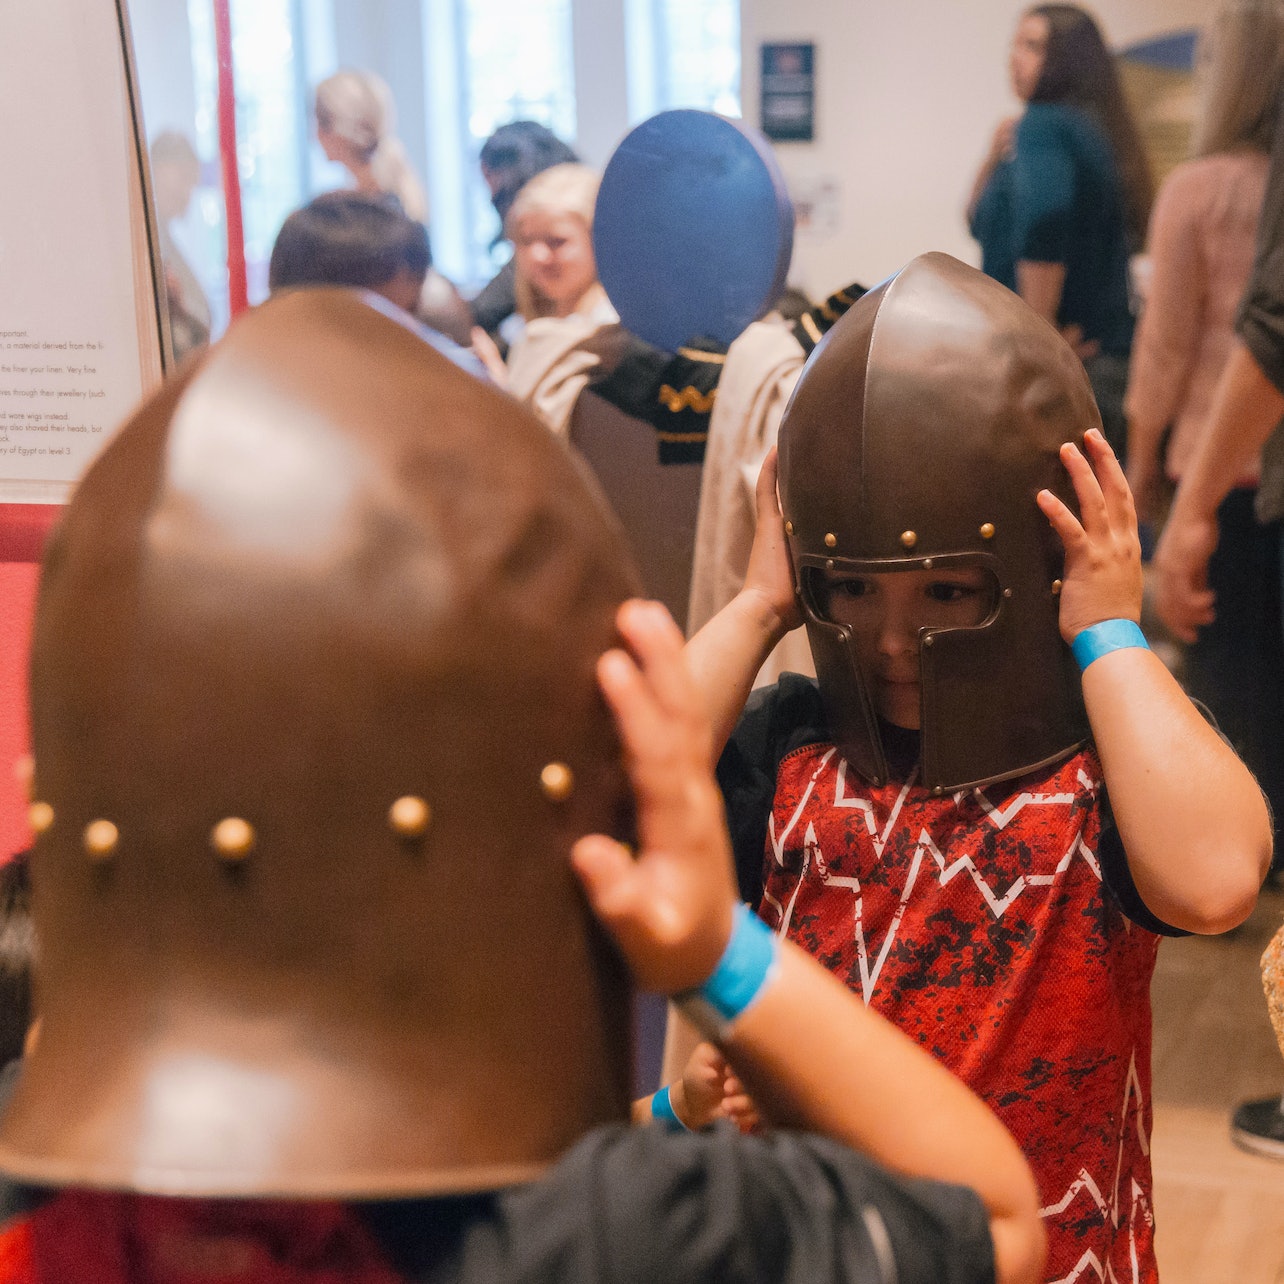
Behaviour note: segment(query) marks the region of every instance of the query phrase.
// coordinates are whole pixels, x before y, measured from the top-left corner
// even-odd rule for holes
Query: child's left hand
[[[1048,490],[1040,491],[1036,500],[1065,547],[1065,567],[1060,598],[1059,623],[1063,639],[1069,644],[1085,628],[1108,619],[1140,620],[1143,582],[1137,520],[1131,492],[1115,454],[1099,430],[1093,428],[1084,435],[1087,458],[1071,442],[1061,446],[1060,457],[1072,479],[1082,517],[1078,519],[1063,502]]]

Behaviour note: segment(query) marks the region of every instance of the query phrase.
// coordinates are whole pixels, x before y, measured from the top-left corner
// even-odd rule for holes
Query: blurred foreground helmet
[[[878,719],[849,629],[823,616],[826,578],[913,569],[981,567],[995,585],[994,608],[978,627],[922,630],[920,653],[922,783],[941,790],[961,789],[1020,775],[1064,756],[1088,737],[1076,666],[1057,629],[1062,547],[1034,499],[1046,487],[1078,511],[1058,449],[1101,423],[1082,365],[1058,333],[1001,284],[941,253],[921,256],[856,304],[829,332],[805,368],[783,419],[780,437],[780,489],[792,560],[827,716],[842,754],[873,784],[887,781],[887,768]]]
[[[271,302],[242,319],[202,363],[142,407],[81,483],[46,558],[33,651],[32,702],[40,836],[34,860],[41,1037],[0,1127],[0,1167],[26,1180],[180,1194],[362,1197],[490,1188],[534,1176],[594,1124],[626,1117],[629,1089],[629,1000],[624,970],[589,916],[567,861],[571,843],[586,831],[618,831],[626,796],[617,743],[594,681],[595,660],[615,640],[614,610],[636,587],[616,528],[567,453],[518,403],[468,375],[356,294],[309,290]]]

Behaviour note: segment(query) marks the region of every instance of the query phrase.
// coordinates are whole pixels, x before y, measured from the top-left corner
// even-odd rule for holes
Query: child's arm
[[[1155,654],[1138,646],[1109,652],[1089,664],[1083,675],[1084,697],[1115,820],[1137,890],[1149,911],[1170,926],[1202,934],[1224,931],[1243,921],[1251,911],[1271,856],[1272,837],[1267,806],[1252,775],[1191,702]],[[1072,478],[1082,514],[1082,522],[1047,490],[1037,500],[1066,548],[1066,563],[1060,607],[1060,629],[1068,644],[1087,627],[1108,619],[1140,620],[1142,584],[1136,517],[1124,474],[1104,438],[1095,428],[1085,435],[1088,460],[1070,443],[1062,447],[1061,457]]]
[[[1025,1284],[1040,1278],[1045,1244],[1034,1181],[1014,1142],[986,1107],[927,1053],[860,1002],[843,985],[791,943],[781,941],[778,966],[766,975],[754,998],[720,1030],[720,1043],[739,1077],[775,1123],[824,1133],[903,1173],[971,1186],[989,1211],[999,1284]],[[639,854],[599,834],[578,841],[571,857],[594,911],[612,934],[640,984],[663,994],[686,993],[704,984],[722,960],[732,931],[737,894],[720,798],[710,770],[709,729],[682,654],[682,636],[661,607],[635,602],[624,605],[618,617],[619,630],[633,654],[611,650],[598,662],[599,681],[618,722],[637,802]]]
[[[712,752],[715,763],[735,727],[757,673],[777,643],[803,621],[797,603],[777,493],[777,453],[773,447],[765,458],[756,487],[756,531],[744,585],[736,597],[714,616],[686,645],[687,662],[713,728]]]
[[[722,1110],[727,1078],[727,1065],[720,1052],[709,1043],[703,1041],[695,1047],[680,1074],[666,1082],[669,1103],[680,1124],[688,1130],[695,1131],[707,1127],[723,1114]],[[658,1093],[633,1102],[630,1118],[635,1125],[646,1125],[657,1119],[653,1103]]]

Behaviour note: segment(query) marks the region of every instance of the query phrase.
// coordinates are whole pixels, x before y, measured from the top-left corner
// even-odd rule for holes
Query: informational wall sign
[[[761,46],[761,105],[760,116],[762,133],[774,141],[813,141],[815,124],[815,44],[788,44],[766,43]]]
[[[143,138],[131,66],[124,0],[42,0],[0,4],[0,117],[9,123],[0,134],[0,169],[7,177],[0,224],[0,503],[63,503],[72,486],[118,425],[162,376],[162,350],[159,284],[143,179]]]

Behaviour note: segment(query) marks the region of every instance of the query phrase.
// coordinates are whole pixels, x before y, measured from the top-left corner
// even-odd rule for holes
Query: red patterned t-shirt
[[[777,765],[766,838],[760,913],[954,1071],[991,1106],[1018,1140],[1038,1180],[1049,1241],[1049,1281],[1155,1281],[1150,1160],[1150,984],[1159,938],[1128,919],[1104,879],[1101,854],[1104,799],[1100,765],[1093,750],[1084,750],[1039,773],[985,789],[937,797],[916,782],[916,768],[880,789],[860,780],[830,742],[790,745],[751,732],[729,756],[773,742],[786,750]],[[728,791],[729,807],[745,802],[744,773]]]

